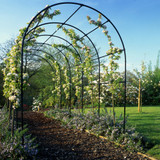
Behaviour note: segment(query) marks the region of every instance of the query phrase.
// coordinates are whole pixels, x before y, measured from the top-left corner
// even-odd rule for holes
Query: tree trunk
[[[141,109],[141,79],[139,79],[139,86],[138,99],[138,112],[142,111],[141,110],[140,107]]]

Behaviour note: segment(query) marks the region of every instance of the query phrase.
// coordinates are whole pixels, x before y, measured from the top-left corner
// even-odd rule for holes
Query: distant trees
[[[14,44],[15,44],[15,40],[12,36],[12,38],[6,41],[5,43],[1,44],[0,45],[0,63],[2,63],[3,59],[7,56],[7,52],[8,54],[9,52]]]
[[[159,52],[157,59],[157,62],[152,71],[152,66],[150,61],[150,65],[149,63],[148,68],[146,67],[144,75],[144,78],[142,83],[143,87],[142,94],[142,101],[143,105],[156,105],[160,104],[160,66],[159,62],[160,54]]]
[[[156,64],[153,68],[150,62],[147,66],[143,61],[141,65],[141,70],[139,71],[135,69],[134,72],[127,71],[127,105],[131,106],[136,105],[138,104],[139,84],[139,79],[141,79],[141,98],[140,100],[142,105],[156,105],[160,104],[160,71],[159,60],[159,55],[158,55]],[[55,83],[50,80],[49,81],[50,75],[46,76],[45,77],[45,81],[48,81],[48,85],[45,86],[47,87],[42,87],[43,84],[45,84],[43,78],[44,73],[48,70],[49,70],[49,65],[44,65],[44,63],[41,67],[40,72],[35,75],[30,82],[31,87],[32,89],[32,84],[35,88],[37,86],[41,87],[37,90],[39,93],[39,95],[36,95],[42,100],[44,105],[47,106],[51,106],[56,103],[54,103],[53,93],[52,92],[54,84]],[[102,84],[103,82],[105,83],[101,85],[101,95],[102,99],[101,103],[105,106],[112,106],[112,95],[110,91],[109,92],[109,87],[106,80],[105,82],[103,79],[104,74],[101,74],[101,80]],[[114,98],[115,102],[115,106],[123,106],[124,99],[123,96],[123,84],[120,83],[118,87],[115,91],[115,96]],[[121,73],[117,73],[116,72],[115,77],[122,77]],[[85,85],[87,85],[88,81],[86,76],[85,79]],[[62,81],[64,81],[64,77],[62,75]],[[72,90],[72,94],[75,94],[74,90],[73,92]],[[87,98],[88,101],[90,101],[90,98]],[[94,80],[92,85],[94,85]],[[65,100],[64,96],[62,99],[64,98],[64,100]],[[65,107],[65,103],[63,103],[64,105]]]
[[[151,61],[148,65],[142,62],[140,71],[136,69],[133,72],[127,71],[127,105],[138,105],[138,94],[141,93],[140,100],[141,105],[156,105],[160,104],[160,53],[159,53],[157,57],[157,62],[155,66],[152,66]],[[27,70],[29,77],[28,81],[30,86],[25,92],[24,100],[26,104],[31,105],[34,97],[37,97],[41,101],[43,106],[52,106],[56,104],[59,100],[55,99],[56,96],[53,95],[57,93],[53,93],[55,84],[57,81],[53,82],[53,76],[54,78],[57,69],[54,63],[53,68],[45,61],[35,56],[36,50],[32,55],[28,55],[27,60],[24,64],[25,70]],[[97,84],[97,78],[98,76],[94,70],[92,74],[87,73],[87,67],[91,67],[89,65],[84,68],[86,71],[83,81],[84,81],[84,101],[90,105],[93,101],[97,105],[94,101],[96,99],[92,92],[93,90],[97,92],[95,88]],[[6,57],[7,54],[15,43],[13,38],[0,45],[0,105],[3,106],[5,102],[5,98],[3,96],[3,75],[2,70],[5,66],[2,60]],[[70,73],[66,70],[68,66],[67,62],[63,61],[65,58],[58,53],[56,58],[60,64],[63,64],[61,79],[63,96],[61,98],[63,106],[67,106],[69,102],[69,87],[64,86],[65,82],[70,83],[68,77]],[[107,106],[112,106],[112,102],[113,96],[110,90],[110,85],[107,84],[110,77],[107,78],[104,71],[104,73],[101,73],[101,80],[103,84],[101,86],[101,103]],[[124,100],[123,97],[123,86],[121,82],[123,79],[123,75],[117,71],[116,73],[112,74],[112,78],[120,79],[117,86],[112,87],[114,95],[114,102],[115,106],[122,106]],[[73,84],[72,89],[72,104],[75,105],[77,91]],[[65,53],[70,59],[74,56],[75,60],[73,59],[71,64],[73,65],[80,62],[78,60],[76,63],[76,53],[69,54]],[[72,72],[73,82],[76,75],[71,67]],[[141,88],[140,92],[139,91],[139,79],[141,79]],[[54,55],[55,50],[53,50],[48,52],[52,53]],[[63,45],[55,47],[62,47],[60,48],[66,47]],[[49,50],[48,48],[44,48],[45,51]],[[66,50],[66,52],[72,52],[69,47],[70,51]],[[94,74],[94,79],[91,75]],[[92,53],[92,48],[90,48],[90,49]],[[103,70],[107,71],[106,68]],[[91,62],[86,60],[86,62]],[[51,61],[49,62],[56,63]]]
[[[160,104],[160,65],[159,61],[160,57],[160,52],[157,57],[157,62],[155,66],[152,66],[151,61],[147,66],[143,61],[141,65],[141,69],[139,72],[136,68],[133,73],[130,73],[130,71],[127,75],[128,79],[127,86],[127,103],[134,105],[137,104],[138,100],[139,84],[139,79],[141,79],[141,95],[140,99],[142,105],[156,105]]]

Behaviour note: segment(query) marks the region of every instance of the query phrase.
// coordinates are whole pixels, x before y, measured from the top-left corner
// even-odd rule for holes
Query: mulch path
[[[135,153],[131,153],[120,147],[106,140],[103,140],[93,135],[73,129],[67,129],[61,125],[59,121],[45,117],[44,117],[43,113],[34,112],[30,111],[25,111],[24,114],[24,122],[28,125],[29,131],[32,135],[36,137],[36,140],[39,145],[39,152],[37,158],[39,160],[148,160],[148,158],[145,158]]]

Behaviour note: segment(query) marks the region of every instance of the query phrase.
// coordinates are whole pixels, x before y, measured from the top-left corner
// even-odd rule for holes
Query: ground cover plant
[[[160,111],[160,107],[156,106],[147,106],[142,108],[142,112],[140,114],[138,111],[138,107],[127,107],[127,124],[130,126],[134,126],[132,127],[127,127],[126,131],[126,135],[124,135],[122,130],[123,126],[123,117],[122,115],[123,111],[123,107],[115,107],[116,117],[117,117],[115,126],[114,127],[112,109],[113,108],[109,107],[107,109],[101,109],[101,117],[98,117],[96,110],[92,113],[93,109],[89,108],[85,109],[83,115],[80,110],[74,109],[71,116],[67,110],[54,109],[54,110],[45,111],[45,115],[62,121],[64,125],[82,130],[86,129],[96,134],[97,135],[102,135],[107,137],[112,141],[119,142],[117,143],[128,145],[130,149],[138,151],[139,150],[143,151],[142,150],[143,147],[144,152],[154,157],[159,159],[160,157],[160,137],[159,132],[160,134],[160,128],[159,123],[160,125],[159,115]],[[123,141],[124,139],[125,137],[128,144],[127,144]],[[138,136],[141,141],[137,141]],[[135,142],[137,142],[137,146],[136,147]]]
[[[147,153],[156,158],[160,159],[160,120],[160,106],[144,106],[142,107],[142,111],[140,114],[138,111],[138,107],[136,106],[133,107],[128,107],[127,106],[126,111],[128,115],[127,122],[128,124],[133,126],[142,136],[143,134],[144,140],[145,140],[147,149],[146,152]],[[115,107],[115,111],[117,116],[120,116],[123,112],[123,107]],[[112,109],[113,108],[109,107],[107,108],[109,112],[111,111],[112,113]],[[92,109],[85,109],[85,112],[88,112]],[[101,111],[103,114],[103,109]]]
[[[142,107],[142,112],[140,113],[138,113],[138,111],[137,107],[129,107],[127,108],[127,112],[129,115],[128,119],[128,123],[133,125],[135,126],[137,131],[143,135],[148,143],[148,148],[151,148],[146,152],[148,153],[153,156],[154,156],[159,159],[160,159],[160,117],[160,106],[145,106],[147,107]],[[121,112],[122,109],[118,108],[117,108],[116,112],[117,114]]]
[[[71,128],[75,128],[84,131],[82,130],[87,130],[92,133],[93,133],[98,136],[104,136],[108,138],[110,140],[126,146],[126,148],[131,150],[134,151],[142,151],[143,149],[142,137],[141,136],[138,132],[136,132],[134,128],[130,126],[126,126],[126,130],[124,134],[123,127],[123,119],[122,121],[121,116],[117,119],[115,124],[113,114],[110,113],[106,110],[99,116],[96,111],[91,111],[86,113],[82,113],[77,110],[72,111],[72,112],[71,116],[70,114],[67,110],[53,109],[54,110],[49,110],[44,112],[45,116],[53,118],[54,118],[63,122],[64,126]]]
[[[117,159],[117,160],[121,159],[144,160],[150,160],[149,158],[142,156],[136,153],[137,152],[132,152],[128,151],[123,147],[115,145],[113,142],[103,139],[100,138],[86,132],[75,129],[71,129],[64,127],[60,121],[50,118],[44,116],[44,114],[39,112],[25,111],[24,114],[25,123],[29,125],[28,126],[30,133],[37,137],[37,142],[39,145],[38,150],[39,148],[39,152],[37,156],[37,159],[45,159],[62,160],[66,159],[73,160],[100,159],[100,158],[110,160]]]
[[[37,154],[38,153],[37,146],[34,141],[35,141],[35,138],[31,138],[31,135],[27,134],[28,129],[25,127],[24,126],[24,130],[19,129],[15,130],[14,135],[11,134],[11,128],[9,127],[8,120],[8,113],[6,109],[4,108],[0,110],[0,159],[4,160],[8,159],[6,160],[28,159],[35,159],[35,157]],[[24,143],[22,146],[22,136],[24,139]]]

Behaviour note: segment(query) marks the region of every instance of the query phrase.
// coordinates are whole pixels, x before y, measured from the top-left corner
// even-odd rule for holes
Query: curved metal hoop
[[[94,50],[95,49],[98,61],[99,71],[98,76],[99,74],[99,100],[98,113],[100,113],[100,91],[101,93],[100,86],[101,85],[100,78],[100,58],[102,58],[105,56],[100,57],[98,52],[93,42],[88,36],[90,33],[94,32],[97,28],[97,27],[87,33],[84,33],[83,31],[76,27],[70,24],[67,24],[67,21],[83,7],[85,7],[94,11],[102,15],[106,20],[105,24],[106,23],[110,23],[116,32],[119,38],[123,48],[124,56],[124,93],[124,123],[123,128],[125,133],[126,114],[126,52],[125,48],[124,43],[121,36],[119,32],[113,23],[101,12],[96,9],[84,4],[73,2],[60,2],[62,3],[57,3],[49,6],[40,11],[39,13],[35,15],[35,16],[30,22],[27,27],[23,36],[22,44],[21,57],[21,96],[22,120],[22,130],[23,128],[23,57],[24,53],[23,48],[24,50],[26,36],[30,33],[31,30],[33,30],[36,28],[33,28],[30,30],[30,27],[32,23],[36,18],[36,17],[42,13],[44,13],[49,9],[55,6],[68,4],[78,6],[78,8],[68,17],[64,23],[58,22],[52,22],[56,24],[56,23],[61,25],[60,28],[59,28],[53,32],[53,34],[48,37],[42,44],[42,47],[51,37],[55,36],[54,34],[64,25],[70,26],[70,27],[74,28],[79,31],[85,36],[82,37],[87,37],[93,46]],[[39,21],[36,26],[37,27],[38,27],[45,24],[41,24],[40,23]],[[83,90],[82,92],[82,98],[83,96]],[[82,107],[83,105],[83,99],[82,101]],[[83,75],[83,71],[82,72],[82,76],[84,76]],[[83,84],[82,86],[82,91],[83,89]],[[82,82],[83,80],[83,78],[84,77],[82,77]],[[50,23],[47,24],[52,24]],[[60,36],[59,37],[60,39]],[[68,62],[69,64],[69,61]]]
[[[57,50],[58,50],[58,53],[61,53],[64,57],[65,58],[68,65],[70,75],[69,79],[70,77],[70,84],[72,84],[72,80],[71,67],[68,59],[64,53],[59,49],[57,47],[53,47]],[[70,88],[70,94],[69,105],[69,109],[71,112],[71,96],[72,92],[71,89],[71,85]],[[50,56],[55,60],[55,58],[53,57],[54,56],[42,50],[37,49],[39,50],[36,51],[41,51],[46,53]],[[45,45],[52,46],[51,44],[45,43]],[[60,103],[60,108],[61,106],[62,101],[61,103],[62,99],[62,98],[61,98]],[[37,43],[35,44],[40,44],[40,45],[43,43]],[[61,73],[61,68],[60,71]],[[62,97],[62,95],[60,96]],[[60,78],[61,80],[61,77]],[[62,86],[61,87],[62,89]]]

